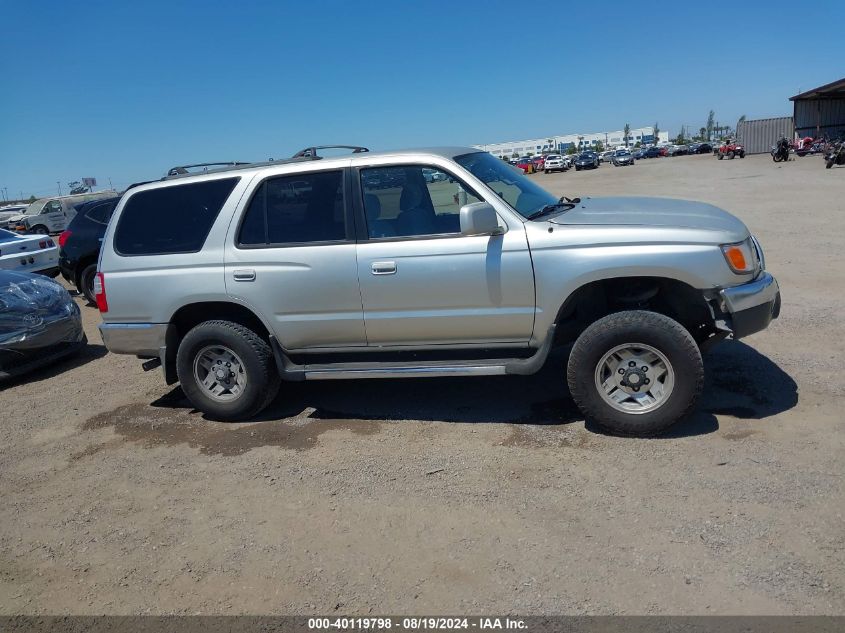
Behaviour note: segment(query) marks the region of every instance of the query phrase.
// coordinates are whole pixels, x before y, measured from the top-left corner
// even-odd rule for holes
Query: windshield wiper
[[[571,199],[563,195],[555,204],[546,205],[537,211],[527,216],[527,220],[534,220],[564,208],[568,210],[572,208],[580,202],[580,198],[575,198]]]

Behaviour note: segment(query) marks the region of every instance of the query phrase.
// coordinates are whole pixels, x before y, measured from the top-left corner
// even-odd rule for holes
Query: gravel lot
[[[845,356],[845,169],[826,170],[817,156],[774,165],[768,155],[724,162],[707,155],[640,161],[633,167],[532,176],[554,192],[570,196],[631,194],[690,198],[718,204],[742,218],[760,238],[783,293],[782,317],[767,330],[742,342],[726,342],[707,355],[708,381],[699,414],[666,437],[646,440],[615,438],[586,427],[567,394],[560,356],[535,377],[301,383],[288,385],[262,421],[246,424],[211,423],[191,410],[179,389],[165,386],[158,371],[143,373],[135,358],[106,354],[96,329],[97,309],[84,307],[88,352],[3,387],[0,453],[0,488],[5,503],[0,524],[0,614],[278,613],[757,614],[844,614],[845,606],[842,367]]]

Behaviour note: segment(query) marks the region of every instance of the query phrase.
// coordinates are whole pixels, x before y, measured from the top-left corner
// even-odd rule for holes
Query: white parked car
[[[104,192],[91,193],[40,199],[28,205],[24,211],[7,219],[7,228],[18,233],[36,233],[45,235],[53,233],[59,233],[64,230],[76,214],[75,207],[85,202],[117,195],[115,191],[102,191]]]
[[[549,173],[553,171],[565,171],[568,167],[562,156],[554,154],[546,155],[544,166],[544,172]]]
[[[10,218],[19,216],[24,212],[28,205],[26,204],[18,204],[14,205],[8,205],[0,208],[0,227],[6,227]]]
[[[58,274],[58,248],[51,238],[38,235],[26,236],[18,235],[6,230],[0,229],[0,269],[18,272],[39,273],[54,277]]]

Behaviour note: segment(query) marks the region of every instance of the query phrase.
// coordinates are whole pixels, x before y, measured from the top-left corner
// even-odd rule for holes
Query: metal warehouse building
[[[839,80],[823,86],[801,93],[790,98],[794,105],[794,116],[795,132],[801,137],[805,136],[834,138],[845,137],[845,78]]]
[[[756,154],[769,152],[778,139],[784,136],[789,139],[793,139],[793,117],[778,117],[763,119],[742,121],[737,124],[737,139],[743,146],[747,154]]]

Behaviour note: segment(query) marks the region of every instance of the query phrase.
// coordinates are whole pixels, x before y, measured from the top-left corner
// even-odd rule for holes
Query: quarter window
[[[345,240],[347,235],[345,207],[343,193],[343,173],[339,171],[307,173],[268,179],[259,186],[248,207],[241,227],[238,241],[239,245],[252,246],[306,243]]]
[[[108,224],[110,218],[116,206],[117,201],[107,202],[95,205],[85,214],[87,218],[95,222],[102,224]]]
[[[121,255],[148,255],[198,252],[202,247],[222,207],[240,178],[226,178],[181,185],[166,186],[136,193],[129,198],[119,218],[114,241],[115,250]]]
[[[460,232],[459,210],[463,205],[480,201],[479,197],[466,186],[447,173],[433,167],[411,166],[394,166],[383,168],[361,169],[361,183],[369,237],[374,238],[453,234]]]

